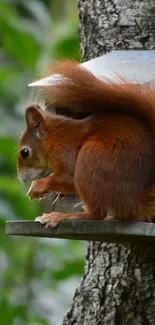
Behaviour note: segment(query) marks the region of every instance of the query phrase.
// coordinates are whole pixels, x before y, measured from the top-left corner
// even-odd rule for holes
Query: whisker
[[[55,199],[52,203],[52,204],[56,203],[56,202],[58,199],[61,193],[58,193]]]
[[[73,208],[77,208],[78,206],[82,205],[82,202],[79,202],[75,204]]]
[[[52,193],[54,194],[48,193],[46,195],[45,193],[43,197],[44,199],[53,200],[51,199],[56,198],[54,197],[58,194],[56,193]]]

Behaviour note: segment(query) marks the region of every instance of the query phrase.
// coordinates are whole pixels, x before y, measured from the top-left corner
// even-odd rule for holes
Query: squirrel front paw
[[[46,183],[45,179],[39,179],[34,181],[33,181],[30,187],[28,193],[27,191],[27,196],[28,196],[30,200],[35,200],[33,199],[40,200],[46,197],[46,195],[50,192],[47,186],[47,181]]]
[[[52,228],[56,227],[60,221],[61,219],[62,221],[62,213],[54,212],[51,213],[43,214],[43,216],[40,216],[35,219],[35,221],[39,221],[41,224],[45,224],[47,228],[49,225]]]

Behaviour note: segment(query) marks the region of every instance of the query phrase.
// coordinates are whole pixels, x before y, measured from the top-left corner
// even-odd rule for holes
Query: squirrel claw
[[[43,217],[39,216],[35,219],[35,222],[40,222],[41,224],[41,218]]]

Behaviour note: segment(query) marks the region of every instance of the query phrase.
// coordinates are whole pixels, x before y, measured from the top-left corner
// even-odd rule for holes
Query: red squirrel
[[[17,168],[19,179],[24,182],[29,180],[33,181],[28,193],[29,199],[42,199],[46,193],[53,191],[67,193],[77,193],[84,204],[86,211],[78,213],[66,213],[52,212],[37,218],[41,223],[54,227],[63,219],[72,219],[105,220],[109,218],[125,220],[150,221],[155,214],[155,93],[151,88],[138,85],[134,85],[127,82],[120,84],[99,79],[76,62],[59,62],[49,73],[57,74],[62,77],[58,82],[42,89],[47,103],[51,105],[56,105],[57,109],[83,114],[83,118],[77,119],[44,111],[37,105],[30,106],[25,110],[26,128],[20,138],[19,145]]]

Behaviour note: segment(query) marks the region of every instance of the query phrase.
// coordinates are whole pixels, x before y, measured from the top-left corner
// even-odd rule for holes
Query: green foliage
[[[59,324],[70,301],[79,278],[83,271],[83,261],[84,251],[83,244],[72,241],[54,240],[18,237],[7,237],[4,232],[5,220],[34,220],[37,215],[42,212],[38,202],[29,202],[26,194],[27,188],[18,181],[16,171],[16,165],[17,145],[20,134],[24,127],[24,109],[28,97],[27,84],[33,80],[36,75],[42,74],[46,65],[53,59],[64,57],[71,57],[79,59],[79,46],[77,32],[77,22],[73,14],[66,14],[63,19],[51,15],[56,4],[58,13],[61,2],[56,0],[51,1],[23,0],[0,0],[0,30],[1,34],[0,47],[0,90],[1,94],[0,99],[0,234],[0,311],[1,325],[36,325]],[[69,3],[74,7],[74,0]]]

